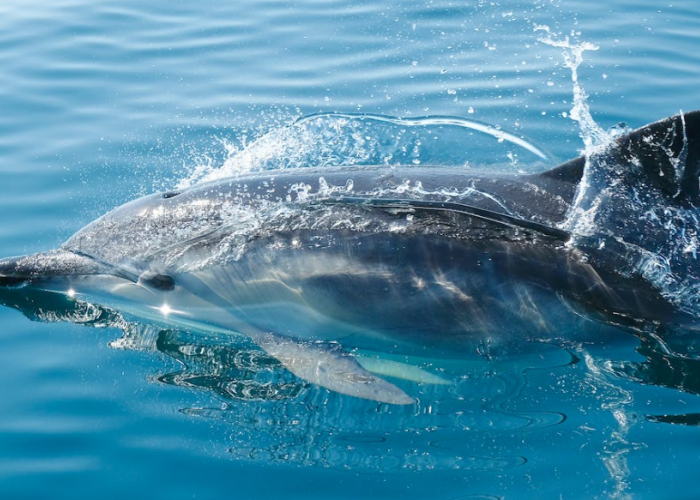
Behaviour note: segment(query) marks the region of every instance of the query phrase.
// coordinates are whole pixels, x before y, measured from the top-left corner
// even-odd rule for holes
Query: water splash
[[[587,100],[588,96],[579,80],[578,69],[583,62],[583,56],[586,51],[598,51],[598,46],[584,41],[576,43],[567,36],[563,37],[558,34],[552,33],[549,27],[544,25],[535,25],[535,31],[544,33],[537,41],[550,46],[562,49],[565,67],[570,68],[573,87],[573,103],[568,116],[579,124],[579,134],[584,144],[584,154],[587,159],[606,148],[613,141],[613,136],[600,127],[592,117]],[[594,220],[603,198],[599,194],[604,184],[591,177],[596,177],[597,172],[592,172],[587,160],[587,164],[577,190],[572,207],[564,227],[574,235],[589,235],[596,231]]]
[[[333,113],[307,116],[286,127],[277,128],[238,148],[224,142],[228,157],[223,165],[217,166],[210,162],[196,166],[177,184],[180,188],[248,173],[268,170],[349,165],[445,165],[461,167],[482,166],[496,167],[513,172],[534,172],[554,165],[554,160],[548,153],[528,139],[506,131],[499,127],[457,117],[437,116],[410,118],[398,118],[378,115]]]
[[[563,226],[573,235],[571,244],[593,254],[602,249],[622,257],[618,272],[628,276],[640,276],[655,287],[667,300],[679,309],[697,317],[700,313],[700,279],[696,276],[698,211],[675,202],[652,182],[644,168],[642,154],[637,157],[631,147],[626,154],[620,154],[621,146],[616,140],[631,132],[627,126],[618,126],[607,132],[597,124],[591,115],[586,93],[579,80],[578,71],[586,51],[598,50],[597,46],[587,42],[574,42],[568,37],[553,34],[547,26],[536,26],[535,30],[545,34],[538,39],[541,43],[562,49],[565,66],[570,69],[573,86],[573,103],[569,116],[578,123],[584,147],[585,167],[570,212]],[[599,455],[610,476],[609,498],[624,500],[631,498],[629,454],[645,446],[631,441],[629,435],[638,418],[636,413],[630,410],[634,405],[634,394],[619,383],[621,377],[648,384],[655,372],[638,367],[639,363],[602,361],[580,348],[577,353],[585,362],[587,383],[601,400],[600,408],[609,411],[615,423]],[[680,195],[680,182],[684,173],[688,143],[685,120],[681,111],[680,127],[674,122],[670,125],[665,139],[657,137],[658,145],[651,134],[643,139],[649,147],[664,151],[672,169],[668,172],[661,170],[660,177],[669,176],[678,187],[674,197]],[[682,347],[683,355],[664,350],[664,371],[673,364],[682,364],[691,352]],[[677,154],[663,146],[668,137],[675,138],[683,133],[683,151]],[[665,341],[657,337],[652,325],[644,335],[665,346]]]
[[[562,38],[559,34],[552,33],[549,27],[545,25],[535,25],[534,31],[544,33],[537,41],[553,47],[561,48],[565,66],[571,70],[571,76],[573,84],[573,104],[569,114],[570,118],[579,124],[580,134],[585,146],[584,152],[587,156],[592,154],[600,147],[609,144],[611,136],[596,123],[590,112],[590,108],[587,101],[588,97],[579,80],[578,69],[583,61],[583,54],[587,51],[596,51],[600,48],[592,43],[583,41],[575,43],[567,36]]]
[[[584,59],[584,52],[599,50],[596,45],[554,33],[546,26],[535,26],[535,32],[542,32],[539,42],[562,49],[565,66],[570,69],[573,88],[573,103],[569,116],[578,123],[584,146],[585,166],[572,206],[562,227],[573,235],[571,244],[588,251],[607,246],[617,248],[627,259],[619,272],[629,275],[640,275],[655,287],[670,302],[682,310],[696,316],[700,315],[700,281],[694,270],[697,258],[699,215],[695,209],[682,206],[672,199],[679,195],[687,154],[686,126],[682,114],[680,124],[670,123],[666,138],[645,138],[647,148],[652,148],[659,157],[667,158],[670,167],[665,171],[659,165],[660,175],[666,184],[676,186],[675,196],[670,196],[653,184],[652,176],[657,174],[645,170],[643,153],[636,157],[634,149],[623,153],[621,146],[616,140],[631,131],[625,126],[618,126],[606,131],[597,124],[591,115],[586,93],[580,82],[578,70]],[[663,144],[682,134],[684,149],[677,155]]]

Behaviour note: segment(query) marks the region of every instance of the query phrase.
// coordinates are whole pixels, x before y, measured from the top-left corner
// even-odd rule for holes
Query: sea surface
[[[571,119],[575,87],[588,95],[581,103],[601,129],[638,126],[700,107],[700,3],[694,0],[593,2],[580,0],[383,0],[224,1],[6,0],[0,4],[0,256],[27,254],[57,247],[78,229],[108,210],[141,195],[259,167],[302,166],[307,163],[391,162],[402,151],[408,163],[455,162],[477,169],[481,161],[517,171],[542,169],[581,154],[587,127]],[[585,341],[538,344],[526,354],[493,363],[480,358],[456,369],[461,374],[451,387],[420,388],[420,405],[395,407],[340,396],[277,372],[255,353],[213,337],[97,319],[88,308],[58,316],[38,300],[23,310],[0,307],[0,499],[66,498],[343,499],[697,498],[700,461],[700,366],[696,356],[672,356],[622,330],[607,327]],[[470,142],[468,134],[483,123],[492,131],[506,132],[542,154],[534,161]],[[437,131],[382,151],[383,137],[396,139],[396,126],[440,124],[439,116],[457,123],[439,146],[428,144]],[[356,113],[378,116],[368,130],[356,124],[364,148],[341,146],[331,131],[339,119],[357,121]]]

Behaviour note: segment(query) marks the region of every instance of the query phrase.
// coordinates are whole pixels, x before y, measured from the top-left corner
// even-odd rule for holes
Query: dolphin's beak
[[[29,270],[22,264],[22,260],[27,257],[13,257],[0,260],[0,286],[7,287],[19,285],[25,282],[29,279]]]
[[[64,250],[54,250],[48,252],[0,260],[0,286],[5,287],[16,286],[45,278],[64,276],[90,275],[107,273],[106,266],[88,257]]]
[[[17,267],[17,258],[8,258],[0,261],[0,287],[7,287],[19,285],[25,282],[26,278],[17,275],[16,271]]]

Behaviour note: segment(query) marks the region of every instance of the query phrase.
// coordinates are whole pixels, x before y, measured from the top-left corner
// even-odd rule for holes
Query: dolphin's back
[[[275,231],[336,229],[346,229],[361,233],[373,233],[385,231],[414,233],[432,230],[427,224],[412,225],[409,217],[400,222],[395,218],[368,212],[365,207],[350,204],[330,206],[324,200],[342,198],[389,200],[401,202],[450,202],[552,227],[564,219],[574,189],[565,183],[554,182],[558,189],[546,190],[527,177],[475,174],[468,170],[440,167],[342,167],[335,168],[290,170],[227,179],[175,192],[150,195],[119,207],[85,227],[66,242],[62,249],[89,256],[102,262],[139,271],[146,267],[183,269],[216,258],[220,262],[238,259],[250,241]],[[468,227],[455,228],[454,237],[469,237]]]

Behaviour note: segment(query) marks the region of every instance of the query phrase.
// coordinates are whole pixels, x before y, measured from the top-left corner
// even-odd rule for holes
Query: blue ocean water
[[[562,50],[542,41],[545,25],[555,39],[598,46],[585,52],[577,73],[594,119],[605,129],[623,122],[633,127],[700,106],[700,56],[696,48],[700,5],[689,0],[667,3],[633,0],[604,4],[574,0],[522,2],[488,1],[311,1],[102,2],[33,0],[0,4],[0,255],[18,255],[54,248],[78,229],[111,208],[140,195],[189,183],[240,163],[238,153],[252,150],[263,157],[287,139],[283,128],[303,116],[321,113],[361,113],[408,118],[443,115],[478,121],[523,136],[546,153],[546,165],[577,156],[583,147],[579,125],[570,119],[573,81]],[[74,312],[71,322],[54,322],[39,305],[35,322],[9,307],[0,309],[0,444],[0,497],[5,498],[121,498],[128,494],[156,498],[670,498],[695,498],[700,377],[695,358],[680,360],[641,345],[636,337],[609,327],[598,338],[563,349],[543,345],[530,354],[495,364],[474,360],[451,389],[423,388],[418,407],[393,408],[338,396],[289,378],[274,379],[278,387],[267,395],[241,382],[248,371],[267,373],[266,363],[213,337],[193,338],[184,332],[152,330],[125,332],[85,311]],[[452,142],[451,155],[462,154]]]

